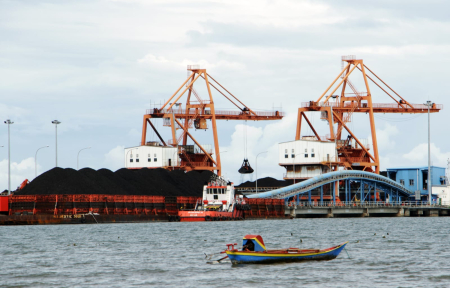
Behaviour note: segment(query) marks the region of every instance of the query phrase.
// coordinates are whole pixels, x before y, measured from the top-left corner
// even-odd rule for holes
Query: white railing
[[[192,108],[188,111],[187,109],[178,108],[170,109],[165,108],[160,110],[156,108],[151,109],[146,109],[146,114],[172,114],[172,109],[176,118],[199,115],[202,116],[211,116],[211,110],[207,110],[199,112]],[[215,116],[239,116],[246,115],[253,116],[250,112],[237,111],[219,110],[215,110]],[[253,110],[256,114],[256,116],[271,117],[277,117],[284,116],[286,113],[279,111],[265,111]]]
[[[303,208],[326,207],[351,208],[429,208],[434,207],[445,208],[449,208],[449,205],[444,205],[436,203],[428,204],[428,202],[422,201],[406,201],[396,202],[374,201],[361,202],[359,201],[335,201],[337,202],[329,201],[322,201],[322,203],[319,201],[311,201],[311,203],[308,201],[300,201],[298,204],[295,200],[287,203],[286,207],[290,207]]]
[[[350,109],[354,107],[354,104],[350,103],[330,102],[317,102],[312,101],[308,102],[302,102],[301,105],[302,108],[315,107],[325,107],[342,108],[346,108]],[[405,109],[400,104],[394,103],[373,103],[372,106],[375,109],[379,108],[382,109],[401,109],[399,108]],[[427,110],[429,107],[424,104],[411,104],[410,105],[406,104],[402,104],[408,109],[416,109]],[[436,104],[430,109],[436,109],[440,110],[443,109],[443,104]],[[358,108],[368,108],[367,103],[361,103],[361,105],[358,105]]]

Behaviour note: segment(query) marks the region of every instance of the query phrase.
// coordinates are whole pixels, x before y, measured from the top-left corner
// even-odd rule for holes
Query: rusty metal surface
[[[85,224],[108,223],[125,223],[142,222],[169,221],[169,215],[9,215],[5,215],[0,217],[0,225],[40,225],[63,224]]]
[[[152,201],[164,201],[159,203],[144,203],[150,200],[144,197],[130,196],[115,196],[109,200],[118,202],[107,202],[102,195],[64,195],[30,195],[26,196],[10,196],[10,208],[9,215],[0,215],[0,225],[32,225],[55,224],[82,224],[105,223],[122,223],[164,221],[180,221],[178,214],[179,209],[193,209],[198,197],[153,197]],[[231,218],[244,219],[285,218],[283,199],[247,199],[248,204],[233,211]]]

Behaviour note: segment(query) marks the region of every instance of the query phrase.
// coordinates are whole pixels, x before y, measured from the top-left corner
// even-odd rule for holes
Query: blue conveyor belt
[[[408,197],[412,194],[408,189],[389,178],[370,172],[351,170],[344,170],[340,171],[326,173],[298,183],[278,189],[266,192],[264,192],[247,196],[249,198],[275,198],[279,199],[292,197],[292,196],[306,192],[332,182],[348,179],[375,182],[379,183],[386,187],[394,189],[398,191],[400,196],[404,197]]]

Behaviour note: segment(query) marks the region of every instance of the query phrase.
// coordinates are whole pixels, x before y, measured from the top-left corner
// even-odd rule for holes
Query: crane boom
[[[344,167],[347,169],[369,171],[379,173],[380,169],[380,162],[376,134],[374,115],[376,113],[408,113],[413,114],[424,113],[428,113],[428,106],[425,104],[411,104],[404,98],[395,91],[363,63],[363,59],[358,59],[354,56],[343,56],[342,61],[346,63],[339,75],[316,101],[304,102],[298,110],[298,116],[296,134],[296,140],[301,140],[301,136],[302,118],[306,118],[305,112],[322,112],[321,119],[328,121],[330,133],[327,137],[319,137],[316,131],[310,121],[306,121],[316,136],[317,141],[322,141],[335,142],[336,145],[337,155],[333,161],[327,161],[329,165],[333,166],[335,171],[339,167]],[[369,152],[369,145],[362,143],[350,129],[346,123],[350,121],[353,113],[365,113],[369,115],[372,144],[373,149]],[[369,80],[389,96],[395,103],[372,103],[373,96],[370,90],[369,84]],[[362,75],[366,92],[358,92],[348,77],[355,71],[359,71]],[[429,113],[436,113],[443,109],[443,105],[433,103]],[[341,132],[344,128],[347,132],[347,139],[342,139]],[[353,91],[350,93],[345,93],[348,86]],[[333,94],[341,87],[341,92],[337,95]],[[333,129],[335,124],[337,124],[337,130]],[[366,70],[373,76],[367,75]],[[343,79],[338,82],[339,78]],[[381,84],[376,81],[377,79]]]
[[[166,169],[179,169],[188,171],[193,170],[205,170],[216,171],[219,176],[221,175],[221,167],[218,134],[216,120],[252,120],[256,121],[269,120],[279,120],[283,118],[284,113],[277,111],[256,111],[251,109],[207,73],[205,69],[201,69],[195,66],[188,66],[188,77],[176,91],[162,106],[151,109],[147,109],[143,121],[143,125],[141,141],[141,146],[146,145],[147,129],[147,124],[153,129],[161,142],[163,147],[171,146],[177,148],[176,154],[181,158],[181,164],[176,167],[172,165],[165,166]],[[214,144],[212,149],[206,149],[195,139],[193,134],[188,131],[192,128],[199,129],[208,129],[207,121],[211,122]],[[236,106],[237,110],[215,110],[215,106],[211,87],[227,100]],[[165,142],[160,134],[150,120],[163,118],[163,126],[167,126],[171,128],[172,132],[172,138]],[[195,90],[194,85],[200,79],[204,80],[207,89],[208,99],[201,99],[197,91]],[[175,107],[182,103],[176,103],[187,93],[187,98],[184,107]],[[187,142],[189,138],[195,143],[195,147],[190,147]],[[182,129],[182,134],[177,136],[176,129]],[[193,94],[197,101],[190,101]],[[215,153],[215,160],[211,157]]]

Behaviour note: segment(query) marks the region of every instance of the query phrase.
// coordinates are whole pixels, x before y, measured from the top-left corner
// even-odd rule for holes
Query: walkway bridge
[[[408,201],[413,194],[403,186],[389,178],[370,172],[351,170],[343,170],[341,171],[331,172],[288,186],[270,191],[246,196],[249,198],[268,198],[285,199],[286,203],[289,201],[295,201],[299,204],[304,201],[310,205],[314,202],[322,204],[325,198],[333,203],[344,201],[347,202],[356,201],[362,204],[368,202],[395,202]]]

